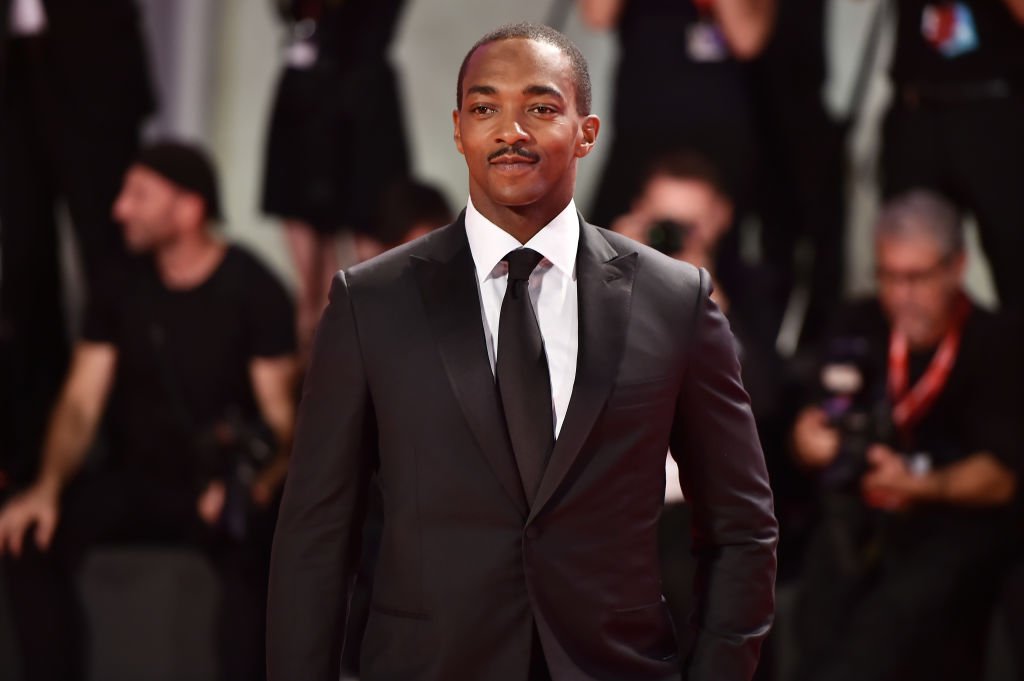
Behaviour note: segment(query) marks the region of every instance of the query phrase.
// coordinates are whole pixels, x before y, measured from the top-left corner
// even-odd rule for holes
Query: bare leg
[[[323,272],[322,240],[327,238],[319,234],[309,224],[296,220],[286,220],[284,224],[286,237],[290,247],[297,274],[298,285],[296,305],[296,327],[300,358],[304,358],[308,351],[317,322],[326,302],[326,287],[325,280],[329,281],[329,276]]]

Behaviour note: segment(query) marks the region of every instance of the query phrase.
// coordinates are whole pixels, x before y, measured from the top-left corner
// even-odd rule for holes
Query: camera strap
[[[904,435],[923,418],[945,386],[957,357],[964,327],[973,306],[967,297],[961,293],[956,302],[950,326],[934,355],[926,371],[913,386],[909,386],[909,343],[905,335],[894,329],[890,335],[888,363],[888,380],[889,394],[893,404],[892,416],[894,425]]]

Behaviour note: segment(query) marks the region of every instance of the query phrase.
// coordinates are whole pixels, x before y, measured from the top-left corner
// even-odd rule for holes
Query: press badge
[[[686,27],[686,37],[687,51],[692,61],[708,63],[724,61],[730,57],[729,47],[719,26],[711,19],[702,19],[697,22]]]
[[[946,58],[955,58],[978,49],[979,41],[973,15],[970,8],[963,2],[947,2],[947,3],[927,5],[923,10],[921,24],[922,37]]]

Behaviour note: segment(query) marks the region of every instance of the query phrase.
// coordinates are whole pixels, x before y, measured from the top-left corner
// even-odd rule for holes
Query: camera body
[[[871,361],[869,341],[864,337],[851,336],[835,338],[830,344],[819,378],[823,396],[821,406],[828,416],[831,425],[840,432],[839,452],[834,461],[822,471],[820,480],[825,487],[838,490],[854,489],[867,469],[867,451],[874,443],[894,444],[894,428],[891,413],[891,405],[886,395],[884,367],[879,367]]]
[[[666,255],[674,256],[685,248],[688,239],[694,230],[693,226],[689,224],[670,219],[659,219],[649,224],[645,231],[645,240],[647,245]]]

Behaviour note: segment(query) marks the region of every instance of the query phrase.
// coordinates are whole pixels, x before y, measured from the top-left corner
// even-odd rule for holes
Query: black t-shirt
[[[1017,87],[1024,87],[1024,26],[1015,18],[1002,0],[961,0],[954,2],[935,0],[899,0],[897,40],[891,72],[895,84],[967,83],[1003,79],[1016,83]]]
[[[1016,326],[1006,318],[974,306],[966,322],[959,351],[944,388],[912,433],[911,452],[927,453],[936,469],[980,452],[988,452],[1018,471],[1024,446],[1024,399],[1020,384],[1024,374]],[[823,365],[831,361],[850,361],[859,367],[864,383],[864,394],[871,403],[885,399],[888,373],[888,354],[890,326],[878,302],[871,300],[849,305],[841,311],[827,342]],[[910,353],[908,360],[910,385],[914,386],[930,365],[934,350]]]
[[[278,280],[248,252],[236,246],[229,246],[220,265],[205,282],[189,290],[170,290],[163,285],[151,260],[138,260],[130,282],[116,299],[96,300],[87,311],[82,335],[86,341],[115,344],[118,352],[116,376],[105,424],[109,447],[117,463],[148,474],[187,480],[197,475],[196,441],[199,433],[233,415],[251,424],[259,421],[258,411],[250,382],[249,365],[253,358],[285,356],[295,351],[293,311],[290,298]]]

